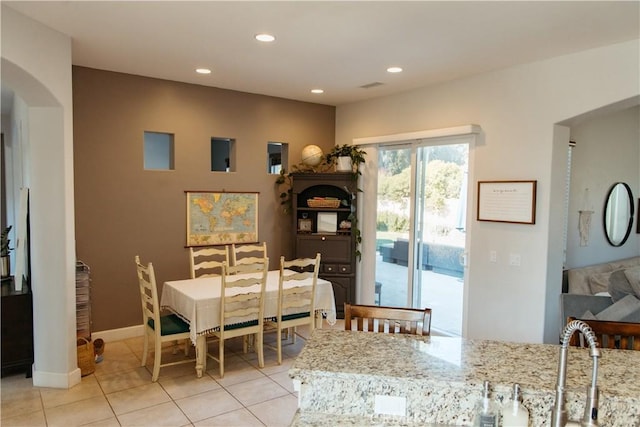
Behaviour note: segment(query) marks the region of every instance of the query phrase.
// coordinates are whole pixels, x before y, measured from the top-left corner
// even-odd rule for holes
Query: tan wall
[[[302,148],[308,144],[316,144],[326,150],[334,145],[335,107],[232,91],[78,67],[73,67],[75,213],[76,220],[77,256],[91,267],[93,332],[141,324],[140,302],[133,259],[138,253],[144,262],[153,261],[160,289],[163,281],[187,278],[189,274],[188,252],[186,248],[186,223],[185,190],[238,191],[259,191],[259,239],[267,243],[272,268],[276,266],[280,255],[291,256],[290,218],[280,213],[275,181],[277,176],[266,173],[267,142],[272,141],[289,143],[289,165],[298,163]],[[144,171],[143,166],[143,131],[173,132],[175,148],[175,171]],[[210,140],[212,136],[236,138],[237,148],[236,173],[210,172]]]

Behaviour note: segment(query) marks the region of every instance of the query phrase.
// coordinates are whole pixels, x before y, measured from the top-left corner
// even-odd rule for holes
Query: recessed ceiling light
[[[320,94],[324,93],[324,90],[322,89],[312,89],[311,92],[315,94]]]
[[[260,34],[255,35],[256,40],[263,42],[273,42],[275,39],[276,38],[272,35],[264,33]]]
[[[389,67],[388,69],[387,67],[387,72],[392,73],[398,73],[403,71],[404,70],[400,67]]]
[[[196,72],[200,74],[211,74],[211,70],[206,68],[199,68],[195,70],[197,71]]]

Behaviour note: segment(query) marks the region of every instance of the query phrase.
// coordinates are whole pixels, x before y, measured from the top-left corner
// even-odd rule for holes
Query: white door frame
[[[476,139],[481,132],[480,126],[471,124],[462,126],[387,135],[359,138],[352,139],[353,145],[357,145],[366,150],[367,154],[367,160],[362,167],[361,171],[362,175],[360,185],[362,192],[358,192],[358,219],[363,237],[362,245],[360,249],[362,254],[361,262],[357,263],[356,303],[373,304],[375,280],[375,257],[376,245],[375,238],[368,238],[376,235],[377,178],[378,164],[378,145],[411,144],[424,144],[425,140],[429,140],[429,145],[464,144],[469,144],[468,189],[476,188],[470,184],[475,181],[474,166],[474,159]],[[468,285],[469,270],[471,266],[468,251],[470,246],[475,191],[468,191],[467,198],[466,232],[464,270],[463,315],[462,335],[466,336],[467,329]]]

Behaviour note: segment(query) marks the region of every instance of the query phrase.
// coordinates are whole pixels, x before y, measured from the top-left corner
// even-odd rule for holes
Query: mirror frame
[[[616,182],[610,187],[605,200],[603,215],[604,234],[609,244],[615,247],[620,247],[626,242],[632,230],[634,218],[634,201],[632,192],[628,184],[624,182]],[[628,198],[629,210],[629,218],[625,235],[619,243],[612,242],[609,231],[607,228],[607,211],[611,202],[611,195],[618,185],[622,185],[626,190]]]

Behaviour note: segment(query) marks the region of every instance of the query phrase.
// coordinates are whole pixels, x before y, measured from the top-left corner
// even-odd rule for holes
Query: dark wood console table
[[[13,277],[2,278],[1,289],[1,375],[22,371],[26,373],[26,377],[31,377],[33,360],[33,335],[32,294],[28,283],[24,283],[20,292],[15,289]]]

